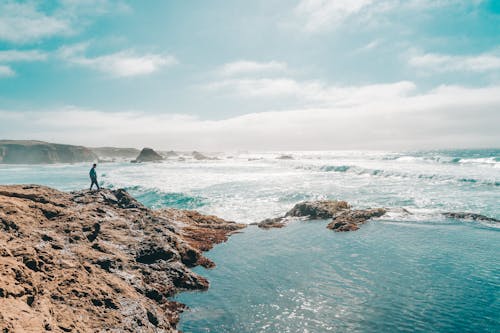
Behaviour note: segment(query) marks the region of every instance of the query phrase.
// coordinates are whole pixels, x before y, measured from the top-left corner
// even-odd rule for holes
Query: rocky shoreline
[[[0,332],[175,332],[179,317],[185,306],[170,299],[176,293],[186,290],[206,290],[210,282],[190,269],[196,266],[213,268],[216,264],[201,254],[247,226],[194,211],[168,208],[156,210],[147,208],[123,190],[79,191],[68,193],[37,185],[0,186]],[[261,229],[282,228],[292,220],[331,219],[326,227],[336,232],[355,231],[368,221],[381,217],[395,209],[380,208],[354,209],[345,201],[324,200],[299,202],[284,215],[256,223]],[[495,219],[473,213],[447,212],[442,215],[447,218],[491,222],[500,222]],[[400,209],[406,215],[412,212]]]
[[[103,190],[96,192],[83,191],[68,193],[37,185],[0,186],[0,329],[4,332],[99,332],[103,331],[126,332],[174,332],[184,305],[168,299],[181,290],[203,290],[208,288],[210,282],[190,269],[195,266],[213,267],[214,263],[201,254],[246,226],[212,216],[203,215],[196,212],[173,209],[151,210],[141,204],[123,190]]]

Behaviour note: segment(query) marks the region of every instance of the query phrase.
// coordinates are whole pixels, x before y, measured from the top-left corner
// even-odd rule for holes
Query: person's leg
[[[98,190],[100,190],[100,187],[97,180],[96,179],[95,183],[97,187]]]

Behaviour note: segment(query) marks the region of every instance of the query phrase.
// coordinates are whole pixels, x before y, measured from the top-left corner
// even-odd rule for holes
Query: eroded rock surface
[[[176,332],[175,325],[184,306],[167,298],[182,290],[204,290],[210,285],[205,278],[191,271],[190,267],[201,265],[208,267],[215,265],[201,254],[245,226],[211,216],[206,216],[193,211],[167,209],[155,211],[148,209],[122,190],[66,193],[40,186],[0,186],[0,332],[99,332],[103,331],[124,332]]]
[[[285,217],[306,217],[312,219],[321,219],[332,218],[336,214],[340,212],[345,210],[350,209],[350,205],[346,201],[326,200],[321,200],[319,201],[307,201],[296,204],[292,209],[285,214]]]
[[[332,218],[332,222],[327,225],[327,228],[337,231],[353,231],[358,230],[360,225],[372,218],[379,217],[385,214],[387,210],[383,208],[356,210],[351,209],[351,205],[345,201],[329,200],[321,200],[319,201],[306,201],[297,204],[282,217],[270,218],[257,223],[260,228],[267,229],[284,227],[289,220],[294,218],[309,219],[327,219]]]
[[[358,230],[360,225],[364,224],[366,222],[370,219],[383,216],[387,211],[386,209],[382,208],[377,208],[373,209],[353,210],[346,210],[339,213],[334,216],[332,220],[327,226],[327,228],[340,232],[347,231],[353,231]]]

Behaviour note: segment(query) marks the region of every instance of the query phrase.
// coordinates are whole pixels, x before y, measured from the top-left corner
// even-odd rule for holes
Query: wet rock
[[[269,218],[255,224],[260,228],[265,229],[277,228],[281,228],[285,226],[286,224],[286,219],[283,217],[278,217],[274,218]]]
[[[453,219],[468,220],[484,222],[493,222],[497,223],[500,222],[500,220],[493,218],[488,217],[484,215],[474,213],[462,212],[447,212],[442,214],[446,217]]]
[[[349,231],[353,231],[358,230],[360,225],[363,224],[370,219],[383,216],[387,211],[386,209],[382,208],[376,208],[374,209],[352,210],[346,210],[339,213],[333,217],[332,221],[326,227],[330,229],[338,232]]]
[[[333,217],[336,214],[341,211],[350,209],[350,205],[346,201],[326,200],[322,200],[320,201],[308,201],[299,203],[294,206],[291,210],[286,213],[285,217],[305,217],[311,219],[325,219]]]

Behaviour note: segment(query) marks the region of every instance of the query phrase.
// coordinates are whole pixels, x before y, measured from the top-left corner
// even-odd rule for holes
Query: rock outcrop
[[[88,148],[82,146],[78,146],[61,144],[57,144],[40,141],[16,140],[0,140],[0,163],[9,164],[43,164],[66,163],[91,162],[97,161],[98,156]]]
[[[297,204],[282,217],[270,218],[257,223],[257,226],[264,229],[277,228],[281,228],[285,226],[288,221],[294,218],[309,219],[333,219],[326,227],[338,232],[345,231],[354,231],[359,229],[359,225],[363,224],[371,218],[379,217],[385,214],[387,210],[383,208],[356,210],[351,209],[351,206],[346,201],[328,200],[321,200],[317,201],[306,201]]]
[[[264,229],[279,228],[286,226],[287,220],[286,218],[282,217],[277,217],[273,218],[269,218],[262,221],[261,222],[252,224],[252,225],[256,225],[260,228]]]
[[[365,223],[370,219],[383,216],[387,211],[386,209],[382,208],[378,208],[374,209],[352,210],[346,210],[334,215],[332,220],[327,226],[329,229],[340,232],[347,231],[353,231],[358,230],[360,225]]]
[[[499,223],[500,221],[500,220],[483,215],[474,213],[464,212],[447,212],[442,214],[448,218],[454,219],[467,220],[485,222],[492,222]]]
[[[350,205],[346,201],[328,200],[320,200],[318,201],[307,201],[296,204],[292,209],[285,214],[285,217],[306,217],[310,219],[323,219],[332,218],[336,214],[341,211],[345,210],[350,209]]]
[[[154,162],[163,160],[163,157],[151,148],[143,148],[137,157],[134,161],[135,162]]]
[[[0,332],[176,332],[175,327],[184,305],[167,299],[180,290],[205,290],[209,284],[206,279],[189,269],[195,266],[213,267],[213,263],[201,254],[215,244],[225,241],[227,237],[245,226],[210,216],[206,216],[193,211],[171,209],[151,210],[139,203],[123,190],[65,193],[47,187],[31,186],[0,186]]]

